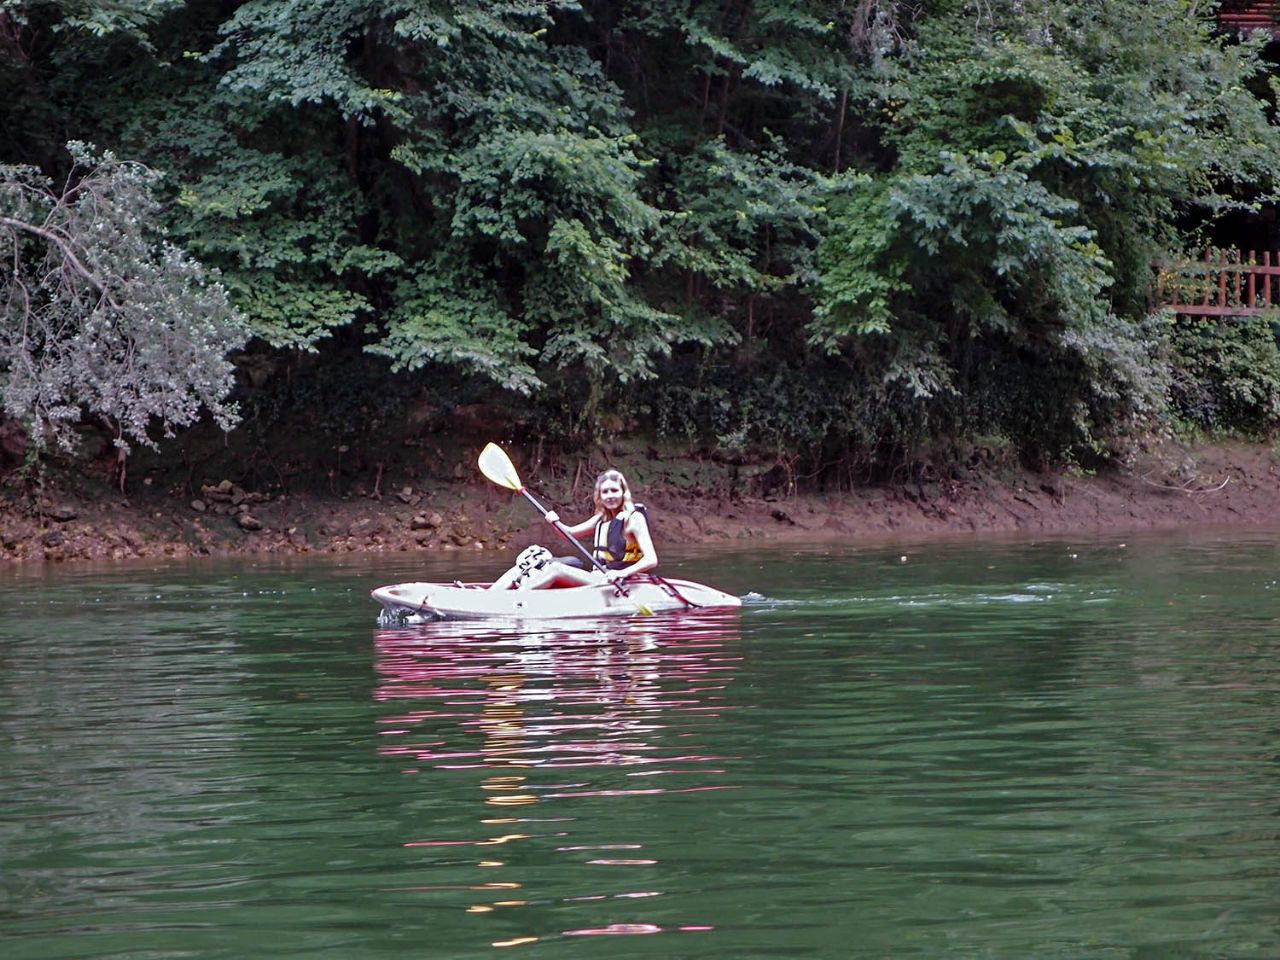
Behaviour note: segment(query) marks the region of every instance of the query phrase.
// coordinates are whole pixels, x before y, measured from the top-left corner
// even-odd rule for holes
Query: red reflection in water
[[[658,767],[635,775],[706,776],[724,772],[705,765],[724,758],[669,743],[673,737],[687,738],[701,723],[717,719],[726,706],[721,695],[740,658],[727,647],[738,634],[737,612],[691,616],[642,618],[535,630],[487,623],[445,622],[379,632],[376,641],[378,684],[375,696],[382,701],[415,701],[411,710],[381,718],[382,755],[440,768],[527,768]]]
[[[662,932],[663,928],[650,924],[626,924],[618,923],[602,928],[574,930],[565,931],[564,936],[619,935],[637,935],[654,934]]]

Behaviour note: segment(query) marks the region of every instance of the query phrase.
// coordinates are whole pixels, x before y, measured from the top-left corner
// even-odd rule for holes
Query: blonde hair
[[[611,520],[617,517],[620,513],[634,509],[634,503],[629,485],[624,475],[615,469],[607,469],[596,478],[593,494],[593,500],[596,511],[600,513],[607,519]],[[620,484],[623,494],[623,502],[618,511],[611,513],[604,507],[600,493],[601,488],[606,481],[615,481]]]

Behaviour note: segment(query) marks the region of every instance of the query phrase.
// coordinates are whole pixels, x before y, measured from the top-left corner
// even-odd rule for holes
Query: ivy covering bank
[[[1280,418],[1280,361],[1267,319],[1184,328],[1147,310],[1152,261],[1184,250],[1217,214],[1271,201],[1280,173],[1275,81],[1261,43],[1216,33],[1212,6],[1186,0],[847,0],[453,0],[10,0],[0,11],[0,381],[4,412],[40,443],[67,438],[78,415],[109,423],[120,443],[152,441],[207,408],[220,422],[247,421],[304,412],[341,440],[407,404],[490,403],[526,433],[582,442],[638,422],[681,442],[777,455],[815,467],[893,466],[928,448],[992,437],[1034,460],[1110,458],[1140,435],[1181,425],[1269,432]],[[232,398],[231,359],[245,371]]]

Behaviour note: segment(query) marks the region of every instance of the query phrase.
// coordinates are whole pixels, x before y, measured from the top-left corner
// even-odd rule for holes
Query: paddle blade
[[[520,491],[523,485],[515,468],[507,454],[495,443],[490,442],[483,449],[478,460],[479,469],[485,477],[496,484],[506,487],[514,491]]]

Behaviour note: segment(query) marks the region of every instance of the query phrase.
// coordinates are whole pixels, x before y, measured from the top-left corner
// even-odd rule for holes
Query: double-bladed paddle
[[[524,486],[510,458],[497,444],[490,442],[483,449],[478,460],[479,469],[485,477],[496,484],[507,488],[524,496],[545,519],[549,512]],[[556,520],[553,524],[559,533],[567,540],[599,571],[607,574],[607,570],[592,553],[587,550],[560,521]],[[619,581],[614,581],[613,585],[620,595],[631,601],[642,615],[652,615],[652,611],[632,597]]]

